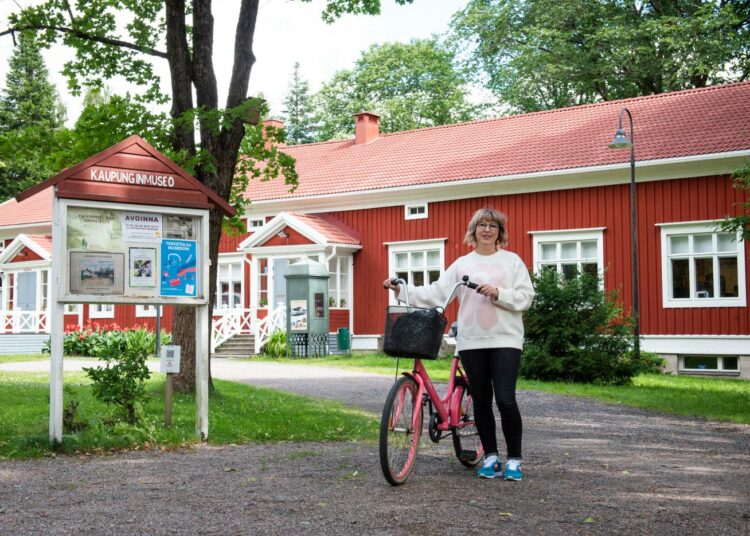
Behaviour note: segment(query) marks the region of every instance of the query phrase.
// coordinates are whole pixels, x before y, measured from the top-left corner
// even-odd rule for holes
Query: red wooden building
[[[297,160],[300,186],[294,193],[287,192],[281,181],[252,182],[247,192],[248,234],[238,237],[222,237],[215,328],[221,339],[238,330],[258,333],[268,329],[276,304],[285,299],[284,273],[291,262],[308,256],[328,267],[331,328],[349,327],[354,349],[375,349],[383,329],[383,311],[390,298],[380,284],[388,274],[405,276],[417,284],[434,280],[454,259],[468,251],[462,240],[470,214],[482,206],[494,206],[509,215],[510,249],[520,254],[531,270],[551,265],[563,273],[595,269],[603,273],[605,289],[618,289],[626,311],[631,308],[629,151],[609,150],[622,106],[633,113],[637,183],[639,283],[642,347],[668,357],[672,370],[720,373],[750,377],[750,315],[748,311],[748,245],[717,229],[716,221],[739,212],[744,193],[733,188],[730,176],[750,155],[750,82],[383,135],[379,133],[377,115],[357,114],[355,139],[287,147],[283,149]],[[8,287],[8,274],[24,267],[44,267],[44,233],[49,227],[49,199],[42,194],[21,204],[11,200],[0,207],[0,234],[8,250],[0,258],[0,271],[6,272],[1,303],[6,315],[21,308],[19,277]],[[144,321],[143,311],[126,310],[112,316],[120,323]],[[82,322],[103,311],[80,311]],[[40,256],[36,260],[16,258],[22,251]]]

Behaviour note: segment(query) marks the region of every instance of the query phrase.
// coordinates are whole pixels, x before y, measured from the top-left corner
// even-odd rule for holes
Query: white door
[[[16,274],[16,289],[17,293],[15,309],[25,311],[36,311],[37,274],[36,270],[31,272],[20,272]]]
[[[273,266],[273,300],[269,306],[275,309],[280,305],[285,306],[286,302],[286,280],[285,276],[287,272],[289,264],[289,259],[275,259]]]
[[[38,327],[36,308],[37,276],[36,270],[31,272],[20,272],[16,274],[16,295],[14,301],[13,328],[15,332],[36,332]]]

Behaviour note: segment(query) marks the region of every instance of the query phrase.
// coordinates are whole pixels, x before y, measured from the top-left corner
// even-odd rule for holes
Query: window
[[[534,256],[534,271],[538,272],[544,269],[552,269],[563,275],[565,279],[571,279],[579,273],[584,272],[594,275],[603,275],[604,260],[603,255],[603,227],[602,228],[588,229],[557,231],[532,231]]]
[[[680,370],[688,371],[721,372],[736,372],[739,370],[738,365],[738,357],[734,356],[712,356],[690,355],[684,355],[680,357]]]
[[[389,274],[406,281],[410,284],[417,286],[428,285],[436,281],[443,271],[444,263],[444,239],[408,242],[388,243],[389,251]]]
[[[416,219],[424,219],[428,217],[428,206],[425,202],[421,204],[409,205],[405,205],[405,220]]]
[[[226,261],[219,258],[219,263],[217,276],[216,303],[215,308],[220,309],[243,308],[242,277],[242,260],[232,260]]]
[[[745,294],[745,272],[744,249],[741,242],[737,242],[737,235],[714,230],[714,222],[683,224],[665,224],[661,225],[663,300],[664,307],[701,307],[744,306],[746,301]]]
[[[40,286],[41,284],[40,293],[40,311],[46,311],[48,306],[48,290],[49,274],[49,270],[41,270],[40,275]]]
[[[64,309],[64,314],[80,314],[82,306],[82,304],[65,304]]]
[[[351,256],[345,255],[343,256],[336,256],[330,259],[328,267],[329,275],[329,307],[334,308],[349,308],[351,304],[349,285],[350,283],[350,272]]]
[[[265,218],[248,218],[247,223],[247,228],[248,232],[253,232],[257,231],[265,225]]]
[[[269,299],[268,283],[269,279],[268,275],[269,269],[269,259],[265,257],[259,259],[256,287],[258,290],[258,307],[268,307]]]
[[[114,304],[89,304],[89,317],[93,319],[104,318],[114,318]]]
[[[157,317],[157,306],[153,305],[145,305],[140,304],[136,305],[135,316],[138,317]],[[163,315],[163,307],[162,309],[162,317]]]
[[[3,287],[4,287],[6,277],[5,274],[0,274],[0,310],[4,310],[6,306],[5,304],[4,297]],[[1,242],[0,242],[1,245],[3,243]]]

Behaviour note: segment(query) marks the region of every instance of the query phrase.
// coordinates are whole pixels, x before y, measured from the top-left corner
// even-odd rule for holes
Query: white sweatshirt
[[[517,254],[504,250],[499,250],[492,255],[483,255],[473,252],[459,258],[432,285],[417,287],[408,284],[408,296],[410,304],[419,307],[434,307],[443,305],[453,287],[464,275],[468,275],[471,281],[478,284],[488,283],[499,289],[499,296],[497,302],[463,285],[455,293],[459,300],[457,350],[488,348],[513,348],[522,349],[524,333],[522,313],[530,308],[535,294],[526,266]],[[405,290],[401,287],[398,297],[399,301],[405,301]]]

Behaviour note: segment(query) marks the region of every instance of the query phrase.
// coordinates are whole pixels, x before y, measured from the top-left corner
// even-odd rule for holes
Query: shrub
[[[600,289],[600,279],[585,272],[567,280],[553,270],[544,270],[533,278],[536,291],[536,296],[532,307],[525,315],[526,340],[520,373],[524,378],[544,380],[557,380],[587,383],[622,384],[629,382],[633,376],[642,372],[658,370],[659,360],[648,354],[642,354],[639,360],[635,359],[632,350],[632,318],[624,317],[615,292],[605,292]]]
[[[262,354],[272,358],[285,357],[288,349],[286,331],[277,328],[271,335],[262,349]]]
[[[145,390],[145,381],[151,376],[145,361],[149,355],[147,348],[148,331],[144,329],[138,330],[114,331],[102,332],[97,339],[93,350],[98,358],[106,362],[106,367],[91,367],[83,369],[92,381],[92,393],[97,399],[108,404],[115,404],[122,410],[128,423],[134,424],[139,421]]]

